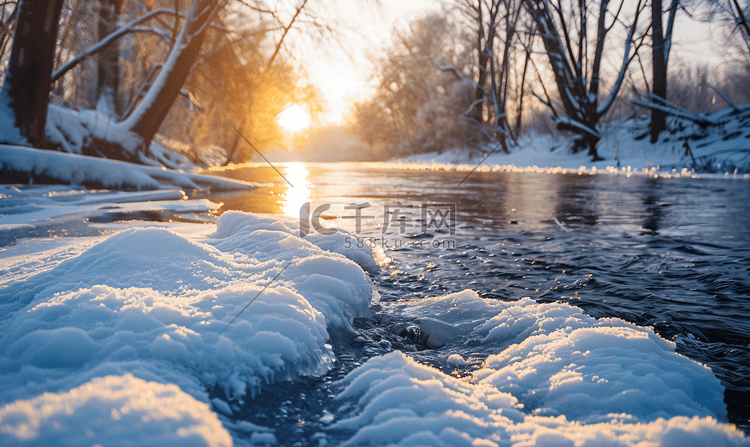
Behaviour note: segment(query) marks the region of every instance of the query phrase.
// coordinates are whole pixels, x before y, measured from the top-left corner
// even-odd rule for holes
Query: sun
[[[284,128],[284,130],[290,133],[295,133],[305,129],[311,125],[311,117],[297,104],[292,105],[277,115],[277,121],[280,126]]]

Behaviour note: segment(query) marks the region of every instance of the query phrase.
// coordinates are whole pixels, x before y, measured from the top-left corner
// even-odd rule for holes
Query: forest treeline
[[[154,139],[171,141],[197,163],[215,148],[224,148],[212,162],[246,161],[253,149],[241,143],[240,133],[260,147],[268,146],[283,137],[275,116],[291,103],[301,103],[313,112],[321,108],[320,97],[315,88],[304,83],[299,68],[294,66],[288,50],[289,36],[298,31],[322,39],[332,31],[307,0],[292,4],[251,0],[196,0],[184,2],[157,0],[5,0],[0,7],[0,62],[5,73],[0,100],[0,141],[135,162],[179,166],[179,158],[153,148]]]
[[[381,158],[453,147],[481,148],[490,142],[508,151],[522,131],[547,125],[550,115],[556,128],[574,134],[574,149],[597,159],[602,123],[633,113],[651,115],[645,134],[655,143],[667,129],[670,115],[701,122],[699,114],[715,107],[747,103],[750,90],[750,33],[748,0],[455,0],[444,3],[443,11],[418,18],[405,27],[394,30],[390,45],[375,58],[376,91],[372,99],[356,104],[353,111],[356,134]],[[3,0],[0,4],[0,66],[5,72],[0,96],[0,143],[17,144],[143,163],[180,167],[181,159],[151,143],[173,143],[195,163],[211,164],[249,160],[254,152],[244,139],[269,148],[284,138],[275,116],[291,103],[303,103],[313,116],[324,108],[319,94],[310,86],[289,48],[290,34],[303,32],[316,42],[332,37],[338,26],[309,0],[282,2],[259,0],[193,0],[184,2],[160,0]],[[675,28],[707,25],[717,32],[722,58],[697,64],[694,57],[676,56]]]
[[[601,138],[601,124],[632,114],[650,114],[650,122],[643,135],[655,143],[667,129],[668,115],[699,119],[693,115],[750,101],[750,34],[748,1],[735,0],[456,0],[445,4],[444,11],[421,17],[394,31],[391,44],[375,60],[376,93],[372,99],[357,104],[354,114],[359,136],[386,157],[460,147],[485,149],[488,143],[507,151],[527,128],[542,129],[551,121],[557,129],[573,133],[573,151],[585,150],[594,159],[600,158],[596,147]],[[676,27],[714,31],[719,49],[714,60],[696,59],[693,54],[675,55],[682,43],[674,39]]]

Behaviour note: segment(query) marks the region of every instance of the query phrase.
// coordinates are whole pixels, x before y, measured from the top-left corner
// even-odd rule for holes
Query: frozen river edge
[[[372,281],[365,272],[378,270],[381,259],[367,247],[344,247],[345,232],[299,238],[296,222],[283,218],[228,212],[219,218],[215,227],[180,224],[130,228],[113,234],[50,245],[29,241],[6,251],[2,260],[3,280],[0,292],[0,377],[6,385],[0,396],[0,438],[7,445],[252,445],[285,444],[283,433],[235,418],[272,384],[321,377],[337,362],[331,339],[353,332],[354,318],[368,318],[373,295]],[[507,307],[468,291],[406,303],[380,303],[390,314],[419,321],[425,331],[448,347],[472,342],[488,355],[469,378],[459,379],[417,362],[399,351],[373,358],[345,376],[316,441],[320,445],[584,445],[749,445],[746,437],[726,421],[723,388],[710,369],[675,353],[675,345],[648,330],[617,319],[593,319],[569,304],[538,304],[528,298]],[[221,397],[209,396],[208,390],[221,390]],[[451,356],[450,362],[465,362],[460,356]]]

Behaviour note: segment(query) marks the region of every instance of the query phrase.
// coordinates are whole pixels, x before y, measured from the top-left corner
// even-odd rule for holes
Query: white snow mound
[[[675,352],[675,344],[659,337],[653,331],[616,319],[595,319],[584,314],[581,309],[562,303],[539,304],[528,298],[512,303],[481,299],[474,291],[468,290],[446,296],[380,304],[391,313],[416,322],[431,340],[440,341],[447,365],[467,365],[453,349],[468,343],[479,356],[486,355],[483,366],[463,381],[416,362],[399,352],[373,358],[344,377],[338,399],[344,401],[345,417],[332,425],[330,429],[354,433],[344,445],[524,445],[750,445],[745,436],[727,421],[722,386],[710,369]]]
[[[628,414],[609,414],[606,421],[588,424],[569,420],[564,416],[540,416],[529,414],[512,394],[500,391],[488,383],[470,383],[447,375],[412,360],[399,351],[371,359],[342,380],[344,388],[336,398],[352,408],[347,416],[328,427],[330,431],[355,432],[341,446],[375,445],[452,447],[495,446],[675,446],[680,445],[703,446],[746,446],[750,443],[736,427],[721,423],[711,416],[660,418],[646,423]]]
[[[121,376],[107,376],[94,379],[83,385],[62,393],[46,393],[28,400],[19,400],[0,408],[0,439],[3,445],[39,445],[77,446],[84,445],[129,446],[197,446],[217,447],[233,445],[231,437],[206,403],[197,401],[174,385],[166,385],[142,380],[128,374]]]
[[[120,232],[38,274],[5,282],[0,294],[0,405],[14,405],[47,393],[66,393],[100,377],[132,375],[140,380],[172,384],[198,401],[209,402],[207,391],[223,391],[226,400],[240,402],[269,383],[325,374],[335,359],[329,340],[334,331],[348,331],[354,317],[367,316],[372,294],[371,281],[357,264],[341,255],[326,251],[288,232],[252,228],[258,221],[251,215],[236,213],[218,220],[217,233],[199,240],[161,228],[137,228]],[[248,231],[241,234],[228,232],[226,226],[229,222]],[[272,255],[262,249],[273,246]]]

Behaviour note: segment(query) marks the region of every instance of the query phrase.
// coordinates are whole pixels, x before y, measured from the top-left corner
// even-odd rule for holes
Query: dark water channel
[[[593,317],[616,317],[644,326],[650,326],[664,338],[676,342],[678,352],[710,366],[723,383],[730,421],[750,433],[750,188],[750,181],[738,179],[655,178],[636,176],[475,172],[463,181],[468,172],[425,171],[380,169],[371,165],[294,163],[278,167],[293,187],[269,167],[257,166],[212,173],[244,180],[275,183],[250,193],[209,195],[208,199],[224,203],[222,210],[238,210],[299,216],[300,206],[306,202],[322,213],[317,225],[355,230],[364,242],[379,246],[393,262],[373,277],[382,300],[435,296],[471,288],[485,297],[512,301],[528,296],[540,302],[562,301],[579,307]],[[390,340],[392,335],[378,327],[378,306],[374,306],[375,322],[359,322],[361,348],[373,354],[395,348],[420,351],[418,341]],[[281,395],[269,400],[268,418],[279,417],[278,402],[286,391],[276,390]],[[344,364],[350,358],[349,369],[362,361],[351,352],[340,352]],[[274,425],[271,420],[253,420],[258,423]],[[356,203],[363,218],[356,219]],[[314,402],[305,407],[314,412]],[[429,354],[419,359],[430,362]],[[292,397],[299,402],[299,391]]]

